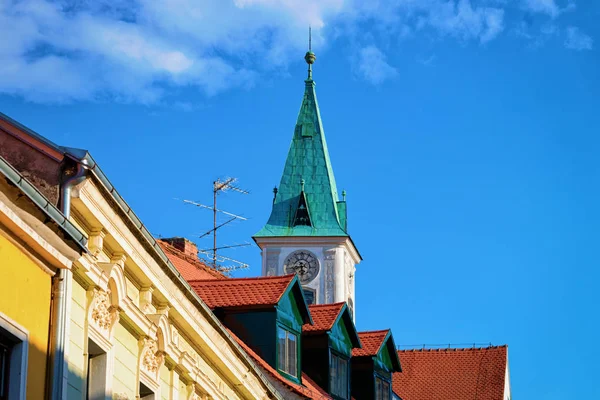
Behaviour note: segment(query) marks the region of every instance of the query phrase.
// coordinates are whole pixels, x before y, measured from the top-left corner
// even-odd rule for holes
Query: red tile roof
[[[329,331],[338,317],[345,303],[341,301],[340,303],[317,305],[310,305],[309,308],[313,321],[314,325],[306,324],[302,327],[302,332],[319,333]]]
[[[357,333],[362,344],[362,348],[354,348],[352,352],[352,357],[371,356],[376,356],[381,348],[388,333],[389,333],[389,329],[387,330],[361,332]]]
[[[503,400],[507,362],[507,346],[494,346],[485,348],[404,350],[398,351],[402,366],[402,372],[393,373],[393,391],[404,400]]]
[[[194,280],[188,281],[194,290],[211,309],[226,307],[232,307],[249,306],[253,307],[260,306],[273,306],[278,303],[281,297],[288,287],[293,279],[295,275],[288,275],[272,277],[238,278],[233,278],[221,280]]]
[[[231,331],[227,329],[231,335],[253,360],[265,370],[270,375],[279,381],[296,394],[304,397],[307,399],[328,400],[332,399],[327,392],[318,386],[314,381],[309,378],[306,374],[302,373],[302,385],[288,380],[281,375],[271,366],[265,361]]]
[[[158,240],[157,242],[161,247],[169,259],[186,281],[195,280],[225,279],[228,278],[221,273],[201,262],[198,258],[187,255],[173,246],[165,242]]]

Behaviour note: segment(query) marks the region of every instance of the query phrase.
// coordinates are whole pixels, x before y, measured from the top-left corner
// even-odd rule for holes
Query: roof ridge
[[[200,279],[188,281],[191,282],[198,282],[223,283],[227,282],[228,283],[232,283],[240,281],[281,281],[292,280],[295,274],[287,274],[289,275],[273,276],[267,276],[249,277],[229,278],[222,280]]]
[[[313,304],[309,305],[309,308],[320,308],[333,307],[337,307],[341,306],[346,303],[344,302],[336,302],[338,303],[324,304]]]
[[[362,331],[358,332],[359,336],[361,334],[372,334],[377,333],[388,332],[390,331],[389,327],[388,329],[379,330],[367,331]]]
[[[491,350],[504,348],[508,348],[507,344],[502,345],[498,345],[481,347],[475,347],[453,348],[426,348],[404,349],[397,349],[398,353],[423,352],[449,352],[474,351]]]
[[[196,267],[210,273],[215,276],[225,279],[231,279],[220,272],[209,266],[197,258],[192,257],[186,254],[182,251],[178,249],[170,244],[159,239],[158,241],[160,245],[165,247],[165,250],[182,259],[192,264]]]

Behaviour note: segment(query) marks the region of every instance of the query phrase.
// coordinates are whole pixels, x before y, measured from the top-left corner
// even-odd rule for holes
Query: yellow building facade
[[[44,399],[46,395],[46,375],[50,341],[53,278],[61,268],[68,269],[72,267],[72,261],[80,256],[82,249],[77,249],[78,241],[70,236],[68,231],[46,211],[51,209],[53,214],[58,215],[58,210],[43,202],[41,194],[4,160],[0,157],[0,383],[0,399]],[[70,225],[70,232],[76,233],[74,227]]]

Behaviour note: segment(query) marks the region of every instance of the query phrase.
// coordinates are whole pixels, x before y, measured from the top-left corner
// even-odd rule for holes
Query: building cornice
[[[357,264],[362,260],[362,258],[350,236],[328,236],[320,237],[306,236],[302,237],[298,236],[282,237],[256,237],[252,237],[256,243],[262,250],[266,247],[291,247],[308,246],[312,247],[335,246],[343,246],[348,252],[353,259],[354,263]]]

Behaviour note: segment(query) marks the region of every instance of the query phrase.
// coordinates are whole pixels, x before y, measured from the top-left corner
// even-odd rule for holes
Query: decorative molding
[[[181,284],[171,278],[172,270],[165,263],[157,259],[152,251],[148,251],[145,245],[147,241],[142,232],[131,229],[128,224],[121,224],[123,217],[113,200],[105,196],[104,189],[94,180],[88,180],[82,187],[80,201],[75,202],[75,206],[83,211],[82,215],[93,215],[95,224],[101,224],[114,243],[113,250],[121,251],[127,255],[127,269],[137,276],[143,274],[143,281],[154,288],[153,297],[166,300],[174,312],[168,312],[173,322],[182,323],[181,337],[171,329],[171,335],[165,334],[165,344],[158,337],[160,353],[153,356],[164,358],[164,362],[176,364],[177,371],[189,371],[188,375],[182,376],[184,381],[193,381],[201,399],[206,389],[210,394],[209,398],[229,398],[225,393],[219,393],[214,383],[208,379],[207,373],[224,373],[223,377],[227,382],[222,389],[235,390],[233,382],[243,380],[252,398],[266,398],[271,391],[264,386],[265,380],[258,372],[252,369],[250,375],[248,369],[253,363],[240,360],[240,350],[236,351],[236,344],[227,338],[215,317],[197,302],[189,297],[189,293],[181,289]],[[136,336],[157,339],[158,328],[154,321],[139,309],[138,304],[127,297],[122,268],[117,268],[115,264],[111,271],[110,294],[109,298],[120,307],[120,319],[134,330]],[[158,376],[152,377],[143,365],[144,349],[139,347],[137,360],[139,380],[152,389],[160,387]],[[184,353],[174,345],[181,342],[192,333],[194,345],[203,350],[203,354],[197,356],[201,362]],[[88,317],[90,332],[98,330],[91,318],[91,304],[88,303]],[[114,251],[110,251],[102,242],[104,252],[112,253],[113,257],[106,257],[101,253],[102,261],[114,262]],[[94,265],[97,274],[102,272],[92,257],[87,257],[90,261],[83,264],[87,267]],[[216,359],[224,360],[226,366],[224,371],[215,370]],[[159,324],[163,332],[167,332],[171,326],[164,327],[164,315]],[[95,287],[99,284],[86,274],[86,280]],[[155,304],[161,312],[165,312],[161,304]],[[115,280],[115,286],[112,282],[113,275],[120,275]],[[222,346],[223,338],[230,346]],[[120,399],[130,399],[127,394]]]
[[[269,249],[266,253],[266,276],[277,276],[278,274],[278,267],[280,251],[278,250],[273,250]]]
[[[114,252],[110,259],[111,264],[112,263],[118,265],[124,270],[125,268],[125,262],[127,258],[125,254],[121,252]]]
[[[140,291],[139,290],[140,295],[139,300],[139,307],[141,311],[147,314],[149,313],[153,313],[156,311],[152,303],[152,294],[154,289],[151,287],[142,287]]]
[[[352,264],[349,256],[346,251],[345,253],[344,251],[344,256],[345,268],[347,277],[346,282],[346,293],[348,298],[352,298],[354,295],[354,273]]]
[[[335,290],[334,265],[336,250],[332,249],[324,251],[325,267],[325,303],[333,303],[335,298],[334,294]]]
[[[157,341],[152,339],[147,338],[143,338],[144,344],[144,351],[142,357],[142,367],[147,371],[155,375],[158,371],[164,361],[164,352],[159,350]]]
[[[341,236],[339,237],[287,237],[254,237],[255,241],[261,250],[265,250],[269,251],[275,247],[294,247],[301,248],[327,246],[343,246],[352,258],[355,264],[359,264],[362,259],[350,237]]]
[[[106,235],[102,228],[95,228],[90,231],[88,241],[88,248],[90,252],[94,257],[98,257],[102,251],[103,247],[103,240]]]
[[[110,290],[106,291],[97,288],[93,288],[93,298],[92,303],[91,320],[94,322],[96,327],[104,331],[110,332],[115,323],[119,320],[119,308],[111,304],[110,297]]]
[[[173,326],[171,326],[172,331],[171,329],[172,341],[173,344],[178,350],[180,345],[179,339],[180,337],[178,330]]]

